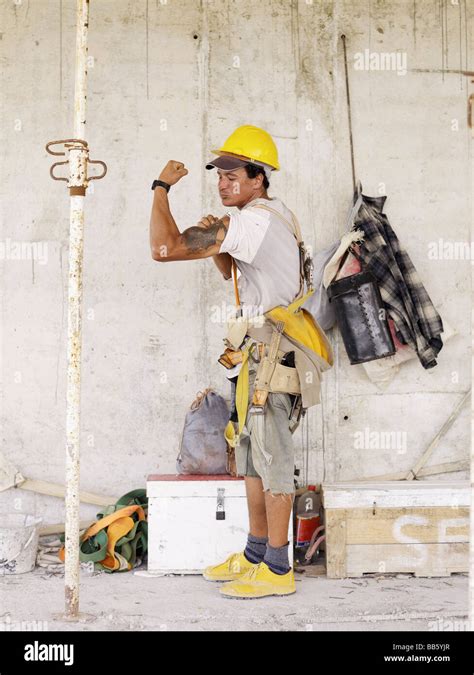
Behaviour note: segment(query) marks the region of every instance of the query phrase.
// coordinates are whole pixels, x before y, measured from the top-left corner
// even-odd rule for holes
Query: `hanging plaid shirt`
[[[362,195],[362,203],[354,219],[354,227],[364,231],[364,240],[360,247],[359,255],[363,266],[372,272],[378,283],[383,301],[396,327],[397,337],[402,342],[411,346],[416,352],[423,367],[427,369],[437,365],[436,358],[443,345],[440,335],[443,331],[442,321],[421,281],[408,253],[403,249],[386,216],[382,211],[386,196],[373,198]]]

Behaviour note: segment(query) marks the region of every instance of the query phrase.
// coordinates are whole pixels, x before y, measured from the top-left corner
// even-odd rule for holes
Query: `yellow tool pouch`
[[[266,316],[274,323],[282,320],[284,324],[284,334],[315,352],[325,360],[332,365],[332,351],[329,343],[323,331],[319,330],[311,314],[300,306],[315,292],[311,290],[302,297],[297,299],[287,307],[282,306],[278,306],[266,313]]]

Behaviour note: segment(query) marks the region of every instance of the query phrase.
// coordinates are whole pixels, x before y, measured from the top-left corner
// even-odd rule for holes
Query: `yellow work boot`
[[[262,562],[259,565],[255,566],[239,579],[223,585],[220,589],[220,593],[227,597],[246,599],[258,598],[276,595],[278,596],[294,594],[296,591],[293,568],[285,574],[281,575],[275,573],[268,567],[266,563]]]
[[[252,563],[245,558],[243,552],[241,552],[232,554],[222,563],[205,568],[203,572],[203,576],[206,580],[213,581],[230,581],[238,579],[250,570],[258,566],[256,565],[258,564]]]

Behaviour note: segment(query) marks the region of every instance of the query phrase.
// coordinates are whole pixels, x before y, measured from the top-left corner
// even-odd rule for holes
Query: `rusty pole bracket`
[[[102,160],[89,160],[89,150],[87,142],[81,139],[65,139],[63,140],[51,141],[46,144],[45,148],[48,153],[55,156],[66,156],[66,149],[70,158],[66,161],[60,162],[55,162],[50,169],[50,176],[55,180],[62,181],[66,181],[71,195],[85,195],[89,182],[93,180],[98,180],[104,177],[107,172],[107,165]],[[95,176],[87,176],[87,164],[100,164],[103,168],[102,173]],[[69,165],[69,178],[55,175],[54,170],[56,166]],[[61,145],[65,150],[57,151],[50,148],[55,145]]]

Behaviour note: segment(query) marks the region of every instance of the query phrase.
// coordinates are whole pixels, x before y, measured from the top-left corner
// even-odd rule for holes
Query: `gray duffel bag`
[[[198,394],[186,415],[180,449],[176,464],[177,472],[181,474],[197,474],[214,475],[227,473],[227,446],[224,435],[224,431],[229,419],[229,412],[227,404],[224,398],[209,388]]]

